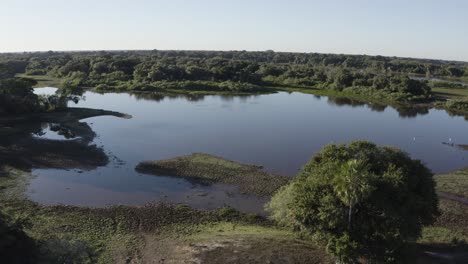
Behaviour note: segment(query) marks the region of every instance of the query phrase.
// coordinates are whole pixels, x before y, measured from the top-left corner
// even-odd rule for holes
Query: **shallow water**
[[[425,109],[415,112],[407,109],[398,111],[392,107],[369,106],[345,100],[298,93],[282,93],[253,96],[176,96],[172,97],[156,96],[149,98],[123,93],[99,94],[86,91],[85,100],[71,106],[98,108],[132,114],[132,119],[122,119],[114,117],[100,117],[85,119],[97,135],[93,143],[103,147],[111,160],[107,166],[84,172],[76,170],[33,170],[37,177],[31,183],[28,193],[33,200],[48,204],[62,203],[67,204],[97,206],[116,204],[141,204],[152,201],[164,201],[188,204],[195,207],[212,209],[227,204],[247,212],[259,212],[266,200],[238,194],[235,187],[223,185],[206,186],[196,185],[182,179],[138,174],[134,169],[140,161],[163,159],[199,152],[211,154],[243,163],[261,165],[271,172],[293,176],[313,155],[330,142],[343,143],[359,139],[371,140],[379,144],[397,146],[410,153],[413,158],[421,160],[436,173],[450,171],[468,165],[468,152],[441,143],[450,141],[456,144],[468,144],[468,122],[462,117],[451,117],[444,110]],[[47,94],[54,90],[39,90]]]

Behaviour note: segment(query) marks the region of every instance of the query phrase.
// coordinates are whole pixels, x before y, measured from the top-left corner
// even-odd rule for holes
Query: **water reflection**
[[[144,92],[140,93],[131,93],[131,96],[135,97],[138,100],[152,101],[159,102],[165,100],[165,99],[169,100],[173,100],[184,99],[190,102],[199,102],[203,101],[207,97],[211,96],[213,95],[195,94],[179,94],[171,93],[149,92]],[[243,102],[246,102],[250,99],[257,97],[259,95],[219,95],[220,99],[225,102],[231,102],[238,99]]]
[[[45,169],[33,170],[39,176],[31,183],[29,194],[36,201],[47,203],[65,203],[97,206],[111,204],[139,204],[156,200],[188,203],[198,207],[213,208],[227,204],[245,211],[261,210],[264,200],[253,197],[238,195],[235,186],[201,186],[179,179],[138,174],[134,169],[140,161],[166,159],[196,153],[207,153],[246,164],[262,165],[268,171],[280,174],[294,176],[309,159],[325,145],[331,142],[341,143],[359,139],[371,140],[380,145],[393,145],[401,148],[415,158],[421,160],[435,172],[446,172],[468,165],[468,152],[442,144],[450,139],[456,144],[468,144],[468,123],[459,117],[453,117],[441,110],[423,108],[409,109],[340,98],[323,97],[297,93],[279,93],[267,95],[246,96],[192,95],[172,95],[153,93],[130,94],[120,93],[100,94],[86,91],[86,100],[78,102],[78,107],[103,108],[130,114],[134,117],[128,121],[112,117],[98,117],[82,120],[97,136],[89,142],[102,147],[109,158],[107,165],[97,167],[85,173],[81,173],[77,170],[55,170]]]
[[[342,97],[326,97],[329,105],[336,106],[350,106],[354,108],[361,107],[365,106],[372,111],[377,112],[384,112],[389,105],[370,102],[366,102],[361,100],[354,99]],[[398,111],[399,117],[406,118],[413,118],[419,115],[424,115],[429,114],[430,106],[419,106],[397,105],[392,105],[392,108]]]
[[[108,162],[108,158],[103,149],[89,143],[93,141],[96,135],[91,129],[89,125],[85,122],[71,121],[64,123],[44,123],[39,121],[31,122],[27,122],[20,120],[14,120],[7,122],[0,122],[0,128],[2,131],[2,136],[0,139],[0,159],[4,165],[15,167],[25,170],[30,170],[36,168],[57,168],[64,169],[77,168],[89,170],[95,169],[99,166],[105,166]],[[67,138],[72,140],[62,140]]]

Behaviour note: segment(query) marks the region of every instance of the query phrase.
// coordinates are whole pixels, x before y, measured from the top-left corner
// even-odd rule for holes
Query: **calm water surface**
[[[111,160],[107,166],[84,172],[76,170],[33,170],[38,177],[32,181],[28,193],[33,200],[47,204],[61,203],[78,205],[99,206],[118,204],[141,204],[152,201],[164,201],[189,204],[194,207],[212,209],[226,204],[248,212],[260,211],[266,199],[238,194],[236,187],[224,185],[205,186],[192,184],[185,180],[167,177],[159,177],[137,173],[134,168],[140,161],[163,159],[199,152],[212,154],[243,163],[261,165],[271,172],[294,176],[305,163],[325,145],[331,142],[344,143],[359,139],[370,140],[382,145],[394,145],[410,153],[413,158],[421,160],[436,173],[450,171],[468,165],[468,151],[442,144],[449,141],[460,144],[468,144],[468,122],[462,117],[451,117],[443,110],[430,110],[426,113],[409,117],[407,112],[401,114],[391,107],[379,108],[363,105],[348,105],[344,101],[298,93],[282,93],[254,96],[222,96],[168,97],[157,96],[145,99],[134,95],[110,93],[103,95],[86,91],[85,100],[74,106],[105,109],[131,114],[134,118],[126,120],[114,117],[100,117],[84,119],[98,135],[93,143],[103,147]],[[57,138],[45,125],[45,137]],[[39,93],[50,93],[51,89],[41,89]]]

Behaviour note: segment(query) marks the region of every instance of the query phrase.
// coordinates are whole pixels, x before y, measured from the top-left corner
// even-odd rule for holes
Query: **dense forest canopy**
[[[9,61],[6,63],[0,63],[0,115],[22,114],[27,113],[50,111],[53,110],[67,107],[68,101],[78,102],[81,98],[83,90],[77,86],[69,85],[65,83],[54,95],[45,95],[39,96],[34,93],[33,86],[37,84],[37,81],[33,79],[27,78],[16,77],[17,70],[21,71],[22,68],[24,69],[24,63],[13,61]],[[17,66],[23,65],[23,67],[19,67]]]
[[[67,86],[95,87],[99,90],[114,90],[153,91],[169,89],[241,92],[260,92],[268,87],[310,87],[363,94],[376,94],[397,101],[409,101],[428,100],[432,93],[426,82],[409,78],[410,74],[420,74],[429,77],[460,78],[468,78],[468,63],[378,56],[307,53],[294,53],[267,51],[259,52],[235,51],[152,51],[100,51],[78,52],[45,52],[0,54],[0,62],[12,73],[25,73],[29,75],[48,75],[62,79]]]

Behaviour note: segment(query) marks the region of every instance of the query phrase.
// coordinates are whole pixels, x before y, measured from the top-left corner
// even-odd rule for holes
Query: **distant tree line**
[[[421,74],[426,76],[468,78],[468,63],[376,56],[308,53],[289,53],[269,51],[259,52],[233,51],[154,51],[81,52],[55,52],[12,54],[1,54],[0,59],[12,73],[24,72],[30,75],[48,75],[62,79],[67,86],[95,87],[99,90],[132,90],[136,91],[177,89],[182,90],[204,90],[238,92],[262,92],[268,87],[295,87],[327,89],[361,94],[367,96],[372,95],[398,101],[424,100],[430,98],[431,91],[427,83],[409,78],[409,74]]]

